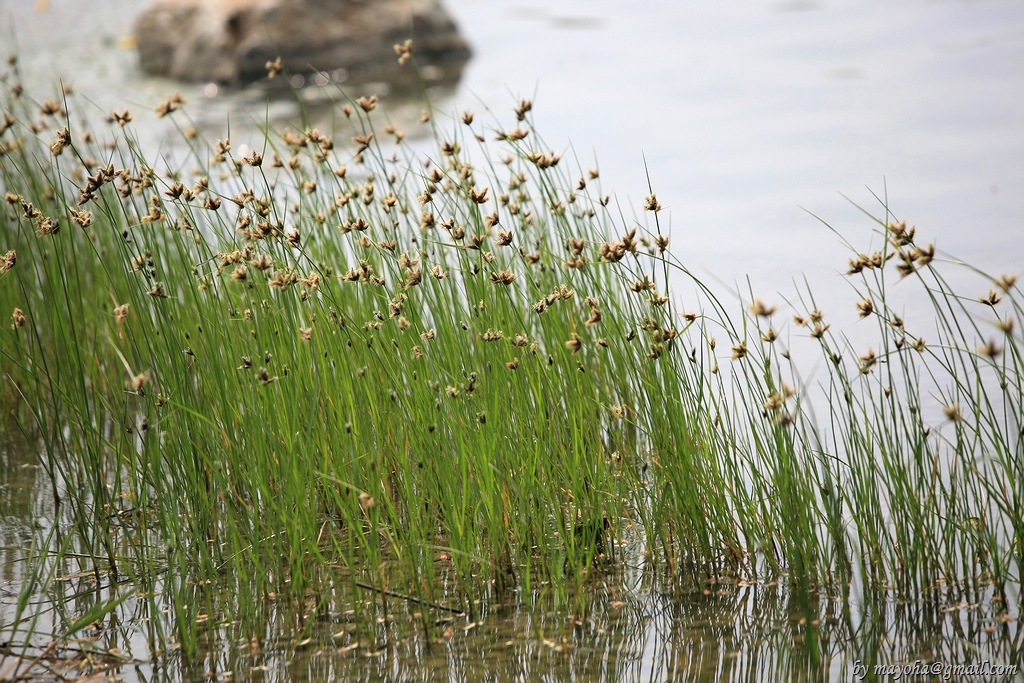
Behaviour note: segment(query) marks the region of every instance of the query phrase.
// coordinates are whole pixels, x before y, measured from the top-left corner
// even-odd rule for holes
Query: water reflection
[[[999,598],[982,584],[977,594],[963,586],[914,597],[891,593],[874,596],[873,612],[864,615],[834,596],[811,596],[807,605],[782,583],[753,583],[726,576],[693,583],[668,580],[638,566],[593,573],[593,585],[573,610],[553,610],[551,596],[543,585],[531,594],[517,592],[502,599],[495,595],[477,603],[475,618],[354,587],[344,568],[316,585],[306,623],[295,623],[293,605],[278,603],[282,596],[267,595],[259,628],[242,626],[230,582],[194,588],[189,617],[198,624],[198,656],[188,660],[172,642],[167,653],[152,653],[146,644],[156,628],[172,633],[174,616],[169,605],[134,596],[65,643],[51,644],[47,633],[118,595],[115,579],[67,561],[54,570],[58,579],[51,594],[32,596],[38,630],[29,649],[0,649],[6,667],[18,656],[41,657],[63,676],[105,675],[132,681],[222,680],[287,681],[623,681],[848,681],[855,661],[884,664],[920,661],[1021,663],[1022,632],[1017,621],[1000,617]],[[14,593],[0,595],[3,608],[9,611]]]
[[[34,535],[34,527],[38,519],[52,518],[52,506],[43,504],[45,497],[36,489],[44,485],[45,476],[40,477],[36,449],[39,444],[29,444],[21,433],[21,429],[10,416],[10,412],[6,410],[0,420],[0,476],[0,596],[7,597],[16,593],[26,549],[31,545]],[[3,601],[0,601],[0,624],[8,623],[3,610]],[[6,405],[5,401],[0,401],[0,405]]]
[[[984,638],[977,638],[987,610],[976,609],[962,621],[927,604],[906,603],[884,616],[885,634],[872,630],[850,631],[838,602],[823,600],[817,625],[804,621],[789,592],[780,586],[746,585],[724,580],[684,594],[647,588],[624,600],[598,600],[584,618],[551,612],[530,604],[491,605],[476,625],[465,618],[437,622],[439,635],[429,646],[408,612],[384,623],[379,630],[383,644],[358,643],[358,628],[336,623],[327,624],[289,660],[280,658],[270,646],[260,653],[250,643],[182,668],[184,678],[197,679],[215,671],[234,671],[236,677],[247,672],[263,680],[323,680],[394,681],[491,680],[672,681],[849,680],[855,658],[872,664],[923,661],[973,662],[983,660],[1010,662],[1019,660],[1019,628],[1009,623]]]

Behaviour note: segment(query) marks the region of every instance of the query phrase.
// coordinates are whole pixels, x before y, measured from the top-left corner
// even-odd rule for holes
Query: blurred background
[[[892,210],[945,252],[995,272],[1024,272],[1024,4],[1017,0],[908,0],[898,3],[869,0],[726,0],[710,4],[663,0],[444,0],[444,6],[473,52],[465,66],[430,71],[428,83],[443,129],[459,125],[451,115],[470,108],[481,121],[510,129],[519,97],[533,98],[536,127],[548,147],[601,171],[602,192],[614,192],[627,219],[640,213],[649,178],[665,210],[674,252],[698,274],[744,291],[748,274],[756,296],[777,300],[794,292],[793,280],[808,277],[818,296],[850,302],[843,314],[855,319],[850,287],[840,276],[848,255],[840,240],[814,217],[825,219],[861,250],[882,246],[870,223],[843,195],[879,216],[882,210],[871,192],[888,195]],[[97,105],[97,112],[131,106],[143,141],[159,150],[170,150],[173,129],[150,110],[177,89],[189,99],[188,112],[213,134],[231,125],[232,140],[242,140],[268,118],[277,125],[297,118],[297,105],[289,98],[270,97],[264,88],[177,82],[141,73],[133,22],[143,6],[135,0],[4,0],[0,5],[3,46],[20,54],[24,78],[37,97],[53,95],[61,78]],[[429,149],[426,127],[414,124],[423,104],[383,80],[360,84],[340,76],[340,86],[376,91],[396,122],[407,121],[412,143]],[[303,77],[298,90],[312,104],[323,100],[311,78]]]

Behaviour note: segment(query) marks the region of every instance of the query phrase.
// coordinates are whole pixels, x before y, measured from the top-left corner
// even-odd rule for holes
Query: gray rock
[[[381,72],[398,67],[393,46],[413,36],[413,52],[421,62],[466,61],[470,50],[439,0],[158,0],[141,13],[135,25],[141,66],[145,72],[186,81],[226,83],[257,80],[266,76],[266,63],[280,56],[287,70],[296,73],[343,68],[353,72]]]

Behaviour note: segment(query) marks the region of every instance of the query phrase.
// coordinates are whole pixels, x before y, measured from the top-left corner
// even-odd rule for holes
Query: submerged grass
[[[987,296],[962,297],[949,287],[932,248],[888,212],[874,220],[885,238],[882,250],[850,261],[862,317],[877,321],[876,351],[856,351],[804,294],[792,323],[755,297],[734,313],[668,251],[654,191],[644,200],[646,222],[614,212],[595,168],[585,172],[546,148],[531,125],[530,102],[519,103],[513,131],[482,125],[468,112],[448,130],[436,122],[437,151],[424,157],[406,143],[370,98],[340,103],[353,128],[350,146],[316,130],[267,132],[260,145],[233,159],[233,140],[209,141],[190,127],[182,98],[169,98],[156,111],[179,125],[189,153],[182,163],[160,168],[137,148],[129,112],[112,112],[104,132],[92,134],[72,95],[36,103],[20,90],[14,65],[5,77],[0,179],[6,202],[0,214],[0,301],[8,322],[0,333],[6,411],[44,446],[40,458],[56,507],[52,526],[33,550],[11,633],[32,627],[28,599],[41,585],[54,592],[54,631],[68,635],[102,618],[131,596],[156,651],[173,641],[195,654],[206,622],[230,615],[241,633],[258,634],[269,617],[285,618],[297,641],[340,599],[366,615],[365,638],[378,642],[374,619],[393,601],[417,600],[426,643],[436,636],[426,605],[478,613],[481,602],[521,593],[543,605],[586,615],[596,579],[637,561],[671,587],[723,577],[788,582],[809,629],[817,626],[822,594],[835,597],[850,627],[884,613],[887,595],[942,603],[991,597],[1007,622],[1019,613],[1024,536],[1020,305],[1014,277],[994,278]],[[887,288],[895,276],[915,281],[933,306],[937,338],[927,343],[890,308]],[[829,370],[819,387],[804,385],[784,341],[792,335],[812,340]],[[74,615],[57,579],[85,575],[108,587]],[[701,293],[702,311],[683,311],[667,284],[688,277]],[[947,423],[938,429],[925,416],[929,388],[940,390]]]

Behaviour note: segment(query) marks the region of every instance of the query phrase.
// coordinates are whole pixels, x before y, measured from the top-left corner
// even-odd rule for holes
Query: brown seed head
[[[15,250],[10,250],[0,258],[0,274],[4,274],[10,271],[16,264],[17,255]]]
[[[484,342],[493,342],[504,338],[504,333],[500,330],[494,330],[489,328],[481,337]]]
[[[411,39],[407,39],[403,44],[397,44],[392,47],[398,56],[398,62],[400,65],[405,63],[411,57],[412,41]]]
[[[557,166],[561,157],[552,151],[548,153],[543,153],[531,151],[525,155],[528,160],[540,169],[543,170]]]
[[[175,111],[183,104],[185,103],[185,99],[179,92],[169,96],[154,109],[160,119]]]
[[[999,303],[1003,298],[994,291],[995,290],[990,290],[987,296],[979,298],[980,303],[993,307]]]
[[[71,138],[68,127],[64,127],[57,132],[56,137],[50,145],[51,152],[55,156],[60,156],[66,147],[68,147],[71,143]]]
[[[1003,347],[996,344],[994,340],[990,340],[985,344],[978,348],[978,353],[983,356],[993,360],[1003,353]]]
[[[176,200],[181,197],[185,190],[184,185],[179,182],[174,182],[164,194],[170,198]]]
[[[57,117],[66,117],[66,113],[58,100],[54,99],[48,99],[42,103],[39,111],[41,115]]]
[[[14,126],[17,121],[15,118],[8,113],[4,112],[3,119],[0,123],[0,136],[4,135],[8,129]]]
[[[508,286],[515,280],[516,276],[511,270],[505,270],[503,271],[491,273],[490,278],[493,283]]]
[[[907,276],[913,274],[914,268],[912,258],[908,259],[904,258],[902,262],[896,264],[896,272],[898,272],[901,280]],[[906,255],[900,252],[900,257],[905,256]]]
[[[891,220],[886,227],[889,234],[891,242],[898,247],[904,246],[912,244],[916,230],[913,226],[908,229],[905,221],[896,222]]]
[[[573,332],[570,339],[564,343],[566,347],[574,354],[578,353],[582,347],[582,341],[581,337],[577,333]]]
[[[768,399],[763,405],[766,411],[771,412],[777,412],[783,408],[785,404],[785,398],[779,393],[774,391],[769,394]]]
[[[761,299],[757,299],[750,305],[749,309],[754,316],[769,318],[776,312],[777,308],[775,305],[766,305]]]
[[[522,99],[519,105],[515,110],[517,117],[517,121],[524,121],[526,113],[532,110],[532,100]]]
[[[630,286],[631,291],[638,293],[654,289],[655,285],[648,275],[644,275],[644,279],[633,282]]]
[[[928,264],[933,260],[935,253],[935,249],[934,244],[929,243],[926,247],[915,247],[914,251],[912,252],[915,259],[919,264],[920,266],[924,266]]]
[[[116,123],[122,127],[123,127],[134,119],[128,109],[124,109],[122,112],[112,111],[109,116],[109,122]]]
[[[372,132],[364,135],[354,136],[351,138],[353,142],[357,144],[357,149],[356,154],[360,154],[369,147],[370,143],[374,136]]]
[[[865,318],[871,315],[873,311],[873,302],[867,298],[862,301],[856,303],[860,318]]]
[[[270,268],[273,264],[271,259],[266,254],[262,254],[248,262],[250,263],[248,264],[259,270],[264,271]]]
[[[487,195],[489,188],[485,186],[483,189],[478,191],[474,188],[469,189],[470,198],[477,204],[482,204],[488,201],[488,197]]]
[[[143,372],[136,375],[126,383],[126,388],[140,395],[144,395],[144,390],[149,382],[149,378],[147,374]]]
[[[59,223],[48,216],[42,216],[36,219],[36,232],[37,236],[48,236],[57,234],[59,231]]]
[[[860,362],[860,373],[866,374],[870,372],[872,368],[876,365],[878,361],[876,353],[873,349],[869,349],[867,353],[859,358]]]
[[[624,257],[627,252],[624,243],[615,241],[602,243],[599,248],[599,252],[600,260],[606,262],[618,262]]]

